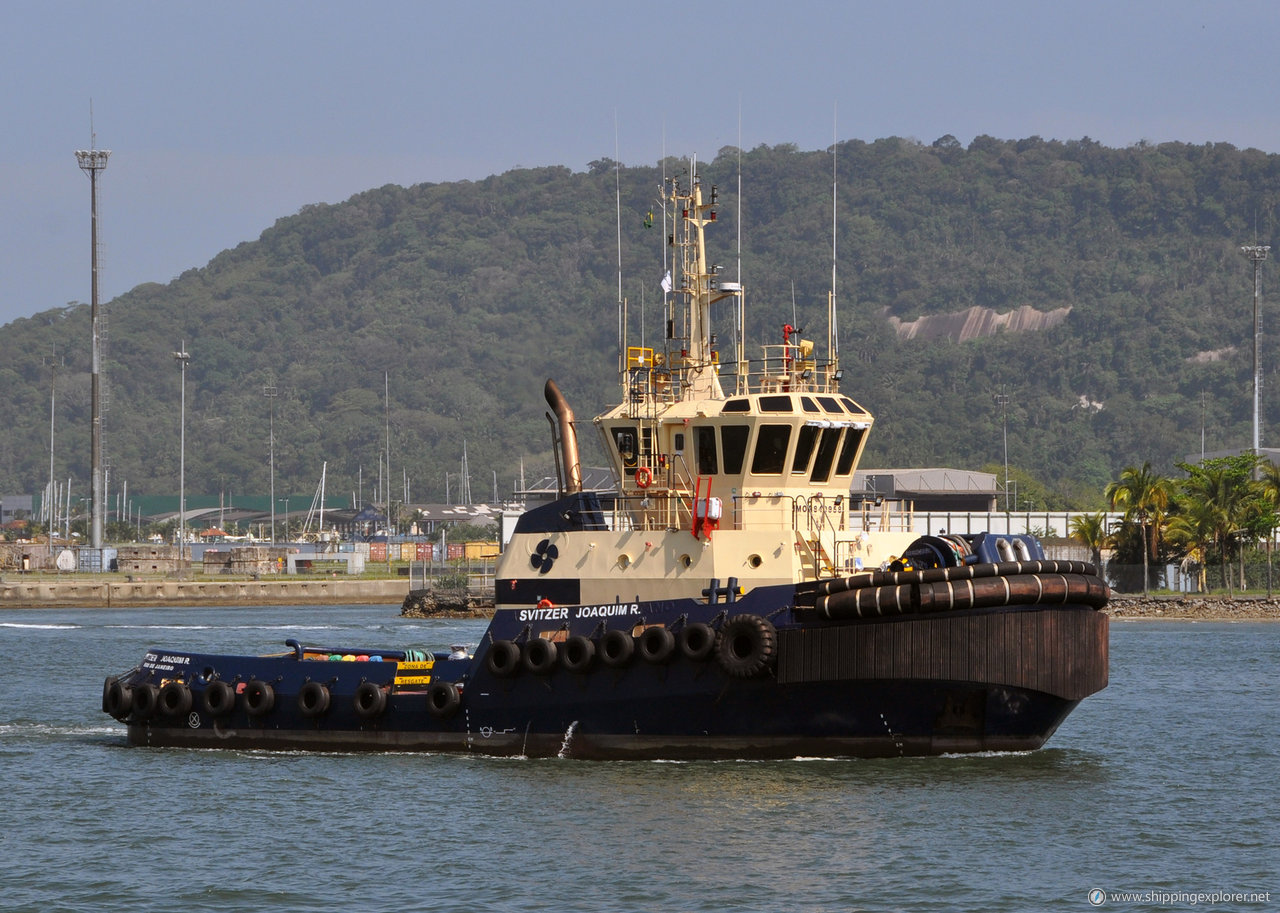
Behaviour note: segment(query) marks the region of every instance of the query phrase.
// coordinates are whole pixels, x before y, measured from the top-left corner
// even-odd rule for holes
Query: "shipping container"
[[[464,542],[466,560],[475,562],[496,559],[498,555],[498,547],[495,542],[479,541]]]

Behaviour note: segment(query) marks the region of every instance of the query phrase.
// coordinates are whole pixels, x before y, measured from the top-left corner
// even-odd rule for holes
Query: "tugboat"
[[[152,647],[135,669],[105,679],[101,709],[125,724],[130,745],[323,750],[413,750],[604,759],[871,757],[1038,749],[1083,698],[1107,686],[1109,590],[1089,563],[1049,560],[1032,536],[990,534],[918,536],[850,503],[850,483],[874,419],[841,391],[833,296],[829,297],[826,359],[791,325],[753,361],[742,344],[744,292],[707,261],[704,232],[716,222],[717,190],[705,197],[696,169],[663,185],[673,267],[664,279],[666,333],[662,350],[619,342],[620,403],[593,420],[617,479],[617,498],[608,504],[583,488],[574,414],[553,380],[545,384],[562,496],[521,516],[495,571],[495,615],[475,650],[428,651],[286,642],[287,651],[269,656],[218,655]],[[732,307],[736,344],[732,366],[722,363],[710,319],[715,304]]]

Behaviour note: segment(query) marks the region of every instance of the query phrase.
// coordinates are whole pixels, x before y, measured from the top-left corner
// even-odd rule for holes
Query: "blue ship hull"
[[[1039,748],[1082,698],[1106,686],[1107,618],[1099,609],[1098,584],[1086,582],[1040,601],[998,605],[914,606],[895,590],[896,609],[825,609],[812,587],[761,587],[738,599],[647,603],[498,609],[474,656],[416,658],[401,651],[307,646],[290,640],[290,652],[272,656],[214,655],[153,647],[137,668],[104,683],[103,709],[125,723],[133,745],[348,751],[433,751],[533,757],[614,758],[783,758],[799,756],[898,756]]]

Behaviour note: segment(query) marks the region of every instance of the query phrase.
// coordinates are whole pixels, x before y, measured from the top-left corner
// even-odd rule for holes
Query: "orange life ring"
[[[537,603],[537,607],[543,609],[550,608],[554,605],[549,599],[543,598]]]
[[[652,472],[646,467],[639,467],[635,473],[635,481],[638,487],[642,489],[647,489],[652,483]]]

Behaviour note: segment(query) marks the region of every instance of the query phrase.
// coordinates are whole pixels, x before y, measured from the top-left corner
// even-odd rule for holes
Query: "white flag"
[[[670,293],[672,289],[672,279],[671,272],[668,270],[665,274],[661,282],[661,286],[665,294],[666,293]]]

